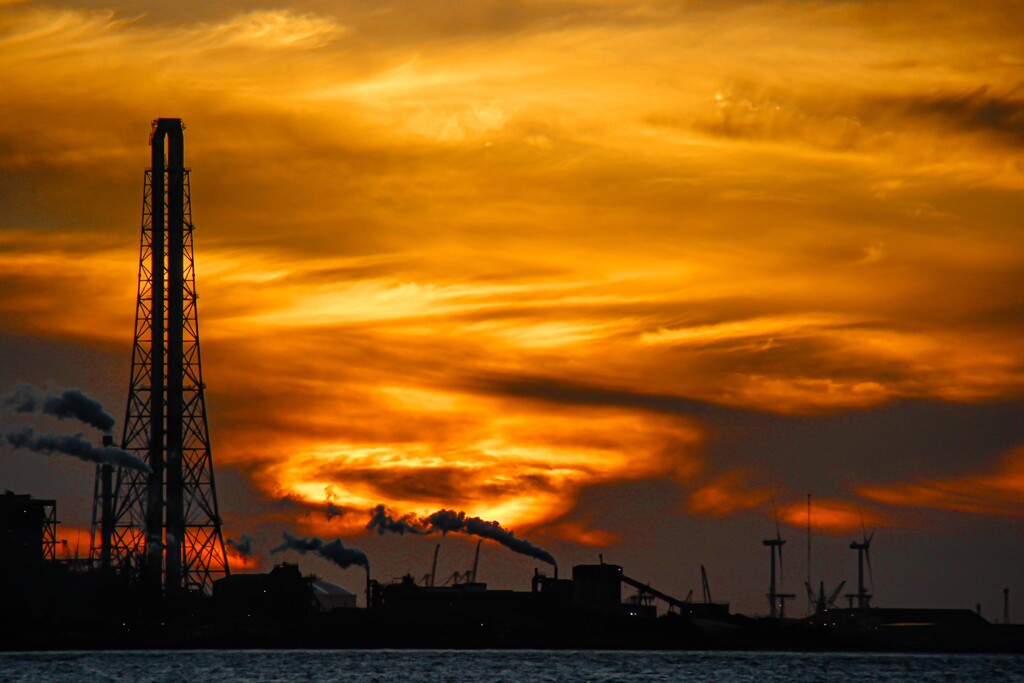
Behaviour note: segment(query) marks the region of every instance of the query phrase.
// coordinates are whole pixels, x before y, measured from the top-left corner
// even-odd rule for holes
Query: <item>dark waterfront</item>
[[[326,682],[330,681],[415,683],[424,681],[507,683],[592,681],[697,682],[710,681],[810,683],[815,682],[877,681],[1011,683],[1024,680],[1024,655],[937,655],[850,653],[555,651],[350,650],[346,651],[293,650],[277,651],[202,650],[204,651],[0,652],[0,682],[130,681],[137,683],[200,681],[207,683],[272,683],[288,681]]]

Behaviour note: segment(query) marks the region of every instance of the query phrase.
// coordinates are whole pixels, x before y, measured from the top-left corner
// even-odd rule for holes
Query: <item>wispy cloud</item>
[[[1024,448],[1018,448],[1008,453],[991,471],[941,479],[923,479],[918,481],[861,485],[857,489],[859,494],[873,501],[896,507],[916,507],[946,510],[982,515],[1003,516],[1013,518],[1024,518]]]

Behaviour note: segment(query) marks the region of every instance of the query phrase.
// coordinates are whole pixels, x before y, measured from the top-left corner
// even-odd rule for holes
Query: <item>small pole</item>
[[[812,576],[811,535],[811,495],[809,492],[807,495],[807,582],[807,586],[811,585]],[[808,609],[808,614],[813,613],[814,609],[813,600],[809,594]]]

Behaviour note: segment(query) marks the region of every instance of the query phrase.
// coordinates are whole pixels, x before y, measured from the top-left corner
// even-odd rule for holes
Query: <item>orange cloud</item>
[[[733,470],[719,476],[712,481],[696,489],[691,493],[686,508],[693,513],[715,516],[726,516],[763,505],[771,498],[771,493],[765,488],[750,488],[747,483],[751,475],[749,471]]]
[[[376,434],[364,427],[347,437],[344,425],[336,427],[334,441],[284,442],[265,455],[253,475],[266,491],[285,491],[295,499],[325,511],[334,500],[347,512],[334,521],[313,513],[310,522],[316,525],[356,525],[361,515],[383,501],[397,509],[423,515],[447,507],[523,529],[557,518],[570,510],[581,487],[591,484],[664,475],[686,481],[699,466],[695,451],[699,433],[683,422],[655,415],[648,416],[610,409],[583,411],[578,409],[546,414],[521,407],[511,413],[481,398],[420,389],[392,391],[392,399],[380,405],[375,419],[385,425],[407,420],[420,426],[413,441],[396,441],[385,427]],[[418,398],[415,408],[404,402],[411,396]]]
[[[820,499],[816,498],[812,500],[811,515],[811,525],[813,529],[827,533],[838,534],[859,531],[865,528],[869,530],[892,523],[888,517],[876,509],[861,506],[851,502],[837,499]],[[793,526],[806,528],[807,522],[807,509],[806,502],[794,502],[780,505],[777,510],[781,520]]]
[[[856,488],[857,493],[867,498],[883,504],[902,507],[918,507],[953,511],[979,515],[989,515],[1016,518],[1024,518],[1024,447],[1020,447],[1006,454],[993,470],[987,473],[939,480],[935,479],[914,482],[883,485],[861,485]]]
[[[606,547],[619,542],[622,538],[617,534],[604,530],[594,528],[590,526],[589,520],[583,519],[579,520],[568,520],[545,526],[541,531],[542,535],[549,536],[566,541],[592,547]]]

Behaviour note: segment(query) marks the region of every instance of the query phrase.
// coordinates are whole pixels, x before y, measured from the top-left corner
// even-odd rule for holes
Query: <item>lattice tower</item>
[[[150,590],[172,596],[184,590],[211,591],[213,580],[229,573],[217,501],[202,375],[193,247],[189,170],[183,166],[183,127],[179,119],[157,119],[151,139],[153,166],[145,172],[137,304],[130,382],[121,447],[143,459],[154,471],[150,474],[124,468],[108,473],[105,485],[103,467],[97,469],[94,511],[93,558],[139,578]]]

